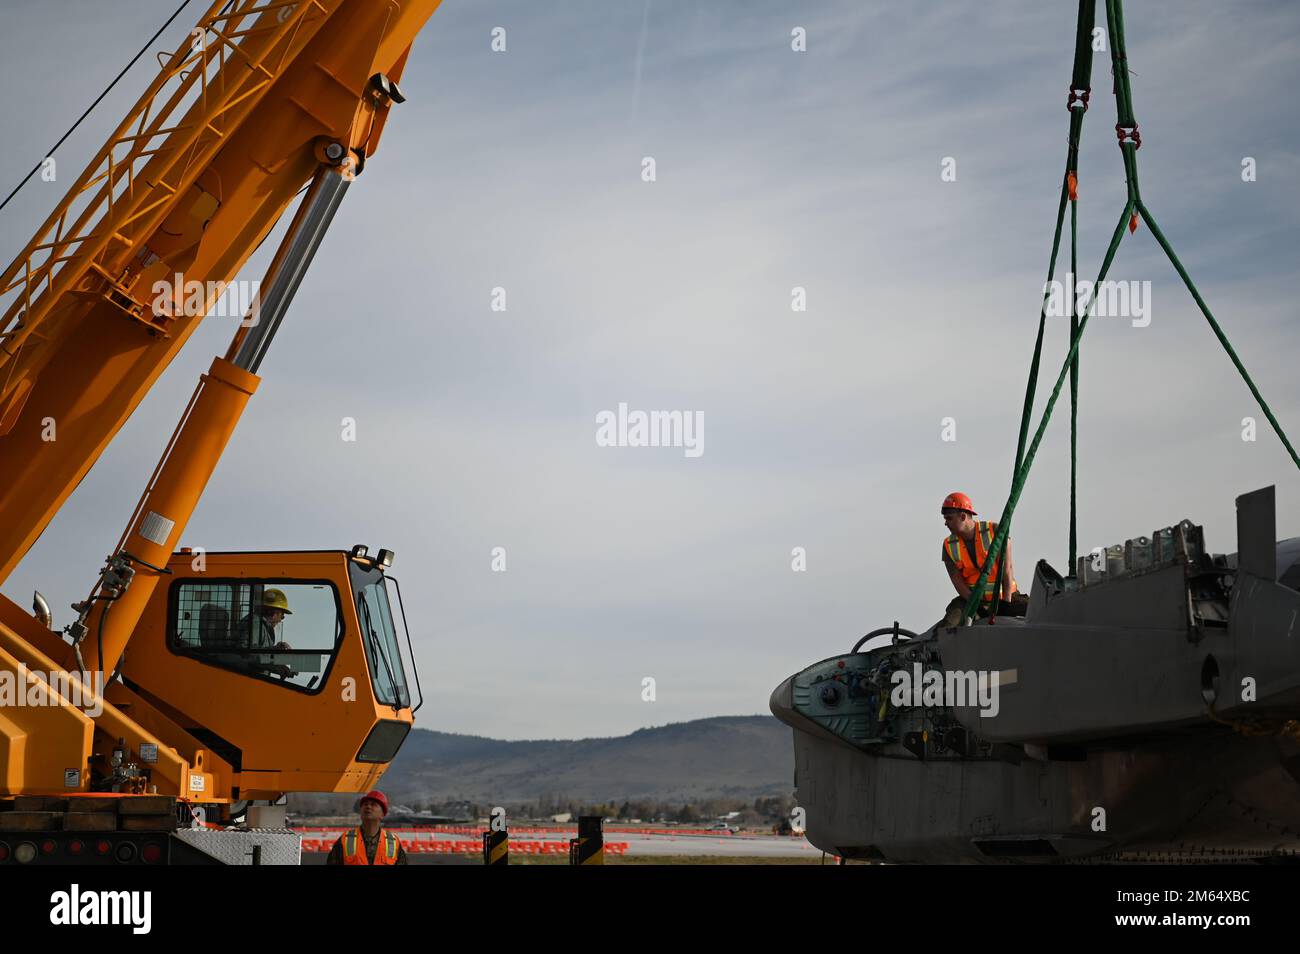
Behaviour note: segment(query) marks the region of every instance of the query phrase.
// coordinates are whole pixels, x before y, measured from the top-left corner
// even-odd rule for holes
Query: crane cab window
[[[411,702],[387,591],[382,575],[376,574],[358,589],[358,612],[372,678],[372,684],[376,700],[382,704],[402,708],[409,707]]]
[[[329,582],[276,581],[204,581],[180,581],[173,587],[169,644],[173,651],[209,664],[304,691],[320,691],[342,636],[342,620],[337,592]]]

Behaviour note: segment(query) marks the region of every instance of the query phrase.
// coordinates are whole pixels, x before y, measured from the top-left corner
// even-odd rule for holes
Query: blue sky
[[[1006,497],[1064,158],[1074,21],[1073,5],[1024,2],[461,2],[447,0],[419,37],[381,148],[353,187],[261,370],[264,378],[182,542],[214,549],[344,548],[358,541],[395,549],[426,695],[422,726],[508,738],[603,736],[700,716],[761,712],[780,679],[896,619],[915,628],[931,625],[953,593],[939,562],[941,497],[959,488],[995,519]],[[1294,92],[1300,85],[1300,7],[1283,3],[1132,2],[1126,16],[1143,194],[1281,421],[1300,439],[1296,250],[1300,245],[1300,148]],[[1151,325],[1095,319],[1081,348],[1080,545],[1109,545],[1188,517],[1203,524],[1212,550],[1235,551],[1234,495],[1276,483],[1281,537],[1300,534],[1298,474],[1144,226],[1124,242],[1112,278],[1152,282]],[[12,135],[4,192],[34,163],[176,5],[168,1],[5,0],[0,41],[1,119]],[[206,321],[3,590],[24,605],[39,586],[65,624],[118,534],[199,375],[230,338],[229,324]],[[1091,278],[1125,198],[1106,55],[1098,55],[1081,159],[1081,272]],[[1060,404],[1016,516],[1015,553],[1023,586],[1041,555],[1063,570],[1068,516],[1068,405]],[[705,454],[692,460],[675,448],[598,448],[595,415],[618,407],[696,411],[705,417]],[[62,168],[79,170],[151,76],[143,61],[58,154]],[[62,192],[34,182],[0,216],[4,254],[12,257]],[[1049,325],[1044,376],[1049,386],[1065,350],[1065,323]],[[198,15],[196,4],[157,47],[170,49]],[[489,310],[492,287],[508,289],[508,311]],[[1241,441],[1241,419],[1259,418],[1259,440]],[[792,287],[807,288],[808,311],[791,312]],[[807,548],[807,572],[791,572],[791,548]],[[339,440],[342,417],[357,419],[357,442]],[[507,53],[488,48],[495,26],[507,28]],[[491,572],[492,548],[506,548],[508,572]],[[791,29],[807,29],[807,52],[790,50]],[[656,158],[657,182],[640,180],[644,156]],[[941,441],[941,420],[956,417],[957,441]],[[957,181],[940,181],[943,157],[956,159]],[[657,701],[641,701],[645,676],[657,679]],[[1245,156],[1257,160],[1257,182],[1240,178]],[[270,242],[243,274],[260,278]]]

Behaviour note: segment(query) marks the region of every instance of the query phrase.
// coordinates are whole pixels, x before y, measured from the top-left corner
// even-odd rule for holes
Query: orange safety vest
[[[359,828],[347,832],[342,836],[344,865],[370,865],[365,849],[364,841]],[[396,865],[398,858],[398,839],[390,832],[384,829],[375,857],[374,865]]]
[[[978,520],[975,541],[976,561],[972,562],[969,551],[956,533],[950,535],[943,543],[944,550],[954,566],[958,569],[964,581],[973,588],[979,579],[982,565],[992,544],[997,528],[996,522]],[[984,602],[991,603],[994,598],[992,587],[1002,561],[1001,554],[989,574],[988,583],[982,598]],[[1015,593],[1017,589],[1014,579],[1010,583],[1010,592]]]

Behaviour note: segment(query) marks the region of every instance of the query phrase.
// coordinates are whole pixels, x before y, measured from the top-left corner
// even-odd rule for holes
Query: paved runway
[[[703,835],[639,835],[623,833],[615,833],[608,836],[608,840],[626,841],[629,845],[627,852],[628,856],[700,855],[756,857],[820,857],[822,852],[802,838],[758,835],[754,836],[738,835],[718,837]]]
[[[737,834],[728,835],[639,833],[620,830],[605,833],[606,843],[627,843],[626,857],[704,856],[776,858],[780,857],[821,858],[822,852],[801,837]],[[512,834],[512,840],[567,843],[573,831],[542,831],[530,829]],[[399,830],[398,835],[408,842],[414,838],[435,838],[440,841],[466,842],[478,845],[481,840],[475,835],[441,832],[436,835]],[[446,859],[447,864],[465,861],[479,863],[478,853],[435,854],[411,852],[411,859],[420,863],[436,863],[432,859]],[[303,852],[303,864],[323,864],[325,853]]]

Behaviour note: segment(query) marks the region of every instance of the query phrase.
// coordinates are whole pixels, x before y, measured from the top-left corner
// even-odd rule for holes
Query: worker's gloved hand
[[[998,614],[1011,617],[1022,617],[1026,615],[1029,601],[1027,596],[1021,592],[1013,593],[1009,600],[999,600]]]
[[[283,650],[291,650],[292,648],[288,643],[284,642],[279,642],[273,648],[278,651]]]

